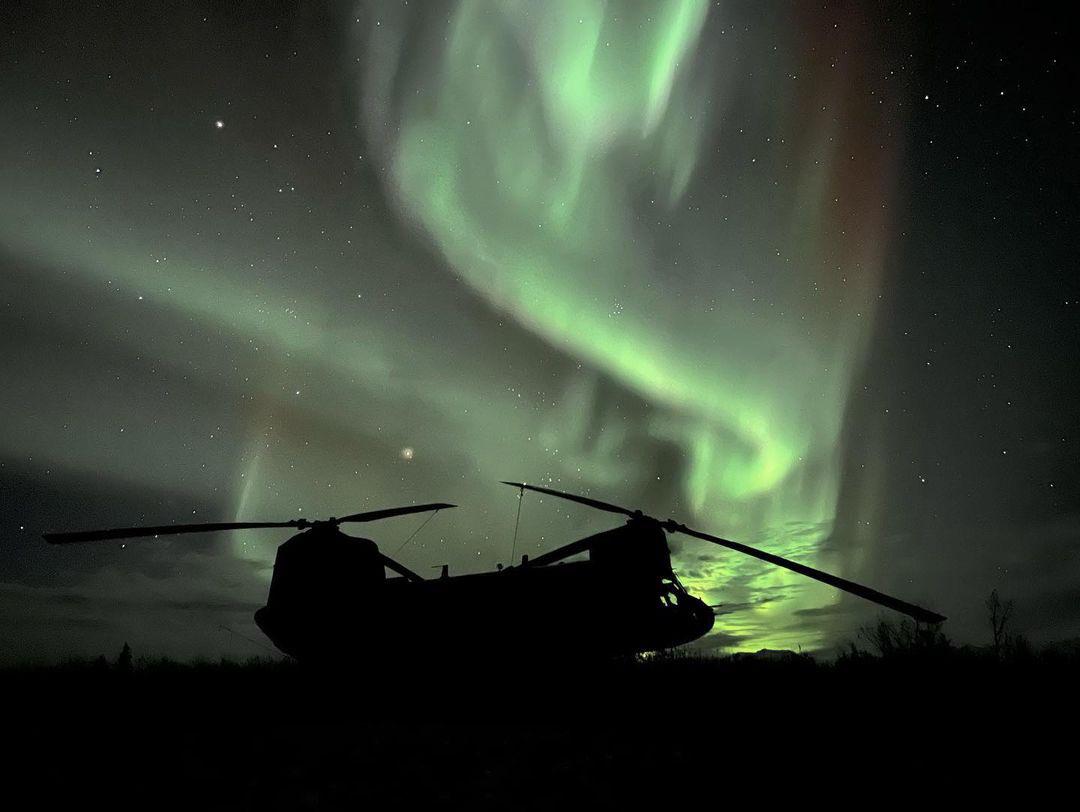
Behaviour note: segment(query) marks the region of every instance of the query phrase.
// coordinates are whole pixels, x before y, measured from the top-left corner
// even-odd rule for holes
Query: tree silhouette
[[[129,644],[125,642],[122,649],[117,658],[116,665],[117,670],[123,672],[129,672],[132,668],[132,652]]]
[[[993,650],[996,657],[1000,657],[1003,649],[1009,643],[1008,625],[1013,613],[1014,603],[1011,599],[1003,602],[1000,597],[998,592],[995,588],[987,599],[985,605],[989,615],[988,619],[992,630],[992,636]]]

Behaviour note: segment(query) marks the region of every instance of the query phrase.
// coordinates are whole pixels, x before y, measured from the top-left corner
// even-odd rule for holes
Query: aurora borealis
[[[458,573],[509,561],[518,498],[497,480],[520,479],[643,508],[941,609],[961,640],[980,636],[980,600],[994,586],[1016,596],[1034,637],[1076,636],[1076,438],[1069,348],[1076,337],[1075,204],[1059,181],[1074,168],[1076,121],[1057,97],[1075,74],[1056,33],[1038,56],[1018,33],[985,22],[998,51],[982,57],[934,10],[739,3],[496,2],[453,2],[267,6],[251,16],[216,2],[148,11],[136,3],[75,9],[18,4],[5,13],[0,180],[0,266],[5,312],[1,449],[5,487],[2,639],[17,658],[93,652],[129,638],[137,649],[186,654],[258,653],[250,610],[262,600],[277,539],[257,534],[76,550],[41,549],[32,538],[41,530],[193,520],[275,520],[445,499],[461,506],[434,518],[399,555],[417,572],[446,563]],[[826,649],[853,636],[875,610],[792,574],[673,539],[676,567],[692,591],[721,607],[710,647]],[[577,506],[526,496],[516,554],[543,550],[612,523]],[[395,551],[420,523],[405,519],[370,529],[385,551]]]
[[[682,504],[707,521],[715,515],[741,535],[779,536],[789,520],[820,525],[825,534],[835,511],[838,483],[837,446],[847,390],[872,320],[885,233],[882,221],[862,212],[888,206],[889,159],[901,135],[899,115],[877,113],[870,99],[854,102],[828,86],[811,88],[816,113],[797,119],[776,108],[733,99],[721,80],[753,58],[755,39],[722,28],[701,44],[707,4],[686,1],[649,8],[592,3],[508,4],[462,3],[447,23],[443,50],[374,47],[368,87],[397,89],[397,98],[372,93],[367,121],[390,166],[390,185],[402,210],[429,234],[453,271],[484,299],[551,343],[609,375],[657,408],[646,431],[669,439],[680,449]],[[779,150],[747,158],[722,123],[732,117],[759,131],[771,117]],[[706,231],[702,222],[727,208],[724,200],[758,198],[775,212],[737,207]],[[803,56],[795,45],[774,69],[786,82],[798,82]],[[830,137],[833,129],[856,132],[897,128],[882,144]],[[380,20],[378,37],[404,38],[409,21]],[[844,177],[852,162],[877,179],[855,183]],[[858,76],[859,60],[847,57],[832,68]],[[856,26],[833,45],[873,34]],[[813,555],[816,538],[804,539],[800,553]],[[704,167],[698,152],[716,152]]]

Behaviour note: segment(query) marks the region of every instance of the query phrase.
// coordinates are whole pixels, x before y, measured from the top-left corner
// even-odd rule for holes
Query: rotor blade
[[[586,505],[597,509],[629,516],[639,515],[640,511],[633,511],[619,506],[585,497],[542,487],[519,483],[503,481],[501,483],[516,487],[547,494]]]
[[[415,513],[433,511],[456,507],[456,505],[445,503],[426,504],[378,510],[358,513],[336,519],[337,523],[350,522],[366,522]]]
[[[245,529],[300,527],[310,524],[305,520],[300,519],[287,522],[227,523],[220,523],[121,528],[93,531],[84,531],[60,533],[46,533],[42,536],[48,543],[61,544],[145,537]]]
[[[608,535],[611,531],[602,532],[576,541],[530,559],[523,566],[528,567],[541,566],[559,561],[589,550],[599,536]]]
[[[267,528],[308,527],[313,523],[304,519],[297,519],[286,522],[261,522],[219,523],[121,528],[93,531],[84,531],[61,533],[47,533],[42,536],[48,543],[61,544],[194,533]],[[422,505],[387,509],[354,514],[335,521],[339,522],[365,522],[407,514],[456,507],[447,503],[434,503]]]
[[[939,623],[945,620],[944,616],[856,583],[749,546],[697,531],[669,520],[664,525],[665,529],[682,533],[723,546],[784,568],[788,569],[907,615],[918,621],[928,623]]]
[[[384,554],[380,553],[380,557],[385,567],[395,572],[409,580],[418,582],[424,580],[421,576],[402,565]]]

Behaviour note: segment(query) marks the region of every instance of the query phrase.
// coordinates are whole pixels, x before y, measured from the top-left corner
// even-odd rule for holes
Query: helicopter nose
[[[715,620],[715,616],[712,609],[700,599],[694,598],[693,610],[694,616],[700,630],[699,637],[707,634],[713,627]]]

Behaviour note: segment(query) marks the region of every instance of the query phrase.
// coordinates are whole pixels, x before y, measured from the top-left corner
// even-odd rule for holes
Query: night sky
[[[265,596],[275,548],[289,533],[266,531],[50,548],[40,532],[176,522],[316,518],[417,502],[454,501],[397,552],[425,518],[411,515],[362,529],[418,573],[481,571],[618,523],[613,517],[536,494],[526,495],[515,544],[517,493],[497,480],[523,480],[639,508],[857,580],[950,616],[944,632],[962,643],[988,639],[983,602],[992,588],[1016,601],[1016,629],[1039,643],[1080,636],[1080,405],[1075,375],[1080,334],[1077,35],[1046,7],[988,17],[983,3],[491,2],[3,4],[0,14],[0,505],[0,646],[4,663],[116,652],[126,640],[138,655],[249,656],[269,645],[250,618]],[[705,648],[828,650],[884,611],[809,580],[692,540],[672,538],[675,567],[690,589],[721,609]]]

